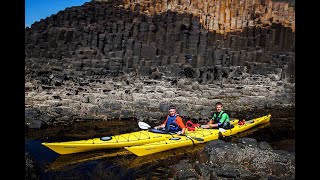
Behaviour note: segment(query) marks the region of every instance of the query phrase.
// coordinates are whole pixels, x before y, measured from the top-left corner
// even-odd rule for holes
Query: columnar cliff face
[[[78,7],[68,8],[33,25],[25,30],[26,72],[26,114],[30,119],[43,121],[76,119],[85,117],[102,119],[115,118],[142,118],[158,120],[167,111],[166,107],[173,104],[179,107],[180,114],[198,118],[210,117],[215,102],[222,101],[226,109],[236,111],[276,106],[294,106],[294,74],[295,56],[294,9],[284,2],[273,2],[269,0],[224,0],[208,1],[204,0],[156,1],[136,0],[110,1],[93,1]],[[46,116],[39,113],[46,112]]]
[[[273,23],[279,23],[294,30],[295,26],[295,12],[293,7],[289,7],[289,3],[283,2],[273,2],[270,0],[125,0],[123,6],[124,7],[133,11],[137,8],[138,9],[145,14],[153,16],[154,15],[164,13],[170,11],[177,12],[181,14],[189,13],[199,17],[199,21],[203,28],[211,31],[215,31],[222,34],[227,32],[242,31],[243,28],[250,26],[258,26],[262,27],[271,25]],[[109,0],[95,0],[99,2],[109,2]]]

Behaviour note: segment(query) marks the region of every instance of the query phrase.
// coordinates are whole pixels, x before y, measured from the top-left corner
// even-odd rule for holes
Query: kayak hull
[[[220,134],[219,133],[219,129],[208,129],[198,128],[194,131],[188,131],[186,132],[186,136],[176,136],[180,138],[181,139],[172,138],[165,140],[152,143],[145,144],[137,146],[126,147],[124,148],[135,154],[138,156],[143,156],[155,153],[177,148],[204,143],[213,140],[218,139]],[[238,124],[239,119],[235,119],[229,122],[234,125]]]
[[[188,146],[195,145],[207,142],[211,140],[218,139],[219,135],[219,130],[216,129],[212,130],[206,129],[208,130],[202,130],[196,131],[193,133],[187,133],[188,136],[180,136],[178,140],[174,138],[157,142],[136,146],[126,147],[124,148],[126,149],[138,156],[143,156],[159,152],[166,151],[172,149]],[[196,140],[199,138],[203,139],[203,141]]]
[[[220,133],[218,129],[205,129],[199,128],[195,131],[191,133],[189,132],[185,133],[190,136],[192,137],[190,138],[191,137],[181,136],[178,140],[174,138],[166,140],[160,141],[154,143],[150,143],[136,146],[126,147],[124,148],[138,156],[143,156],[168,150],[187,146],[195,145],[218,139],[221,135],[224,136],[230,136],[237,133],[247,130],[253,127],[264,123],[269,122],[271,115],[268,115],[248,121],[243,125],[238,125],[237,121],[232,123],[235,127],[231,129],[226,129],[226,131]],[[192,136],[199,137],[203,139],[203,141],[199,141],[195,140]]]
[[[96,138],[85,140],[74,141],[60,142],[45,142],[41,144],[45,146],[57,153],[62,155],[65,154],[69,154],[83,152],[107,149],[122,148],[128,146],[134,146],[149,143],[155,142],[171,138],[176,135],[164,134],[154,133],[147,130],[140,131],[129,133],[118,135],[111,136],[105,139],[109,140],[101,140],[104,138]]]

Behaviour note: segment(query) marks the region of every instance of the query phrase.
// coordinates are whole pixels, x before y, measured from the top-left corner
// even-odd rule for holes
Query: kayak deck
[[[190,133],[186,133],[187,136],[181,136],[178,138],[172,138],[152,143],[145,144],[137,146],[126,147],[124,148],[135,154],[138,156],[142,156],[155,153],[186,146],[199,144],[207,142],[211,140],[218,139],[219,135],[219,130],[217,129],[204,129],[202,130],[198,130],[194,132]],[[203,140],[196,140],[200,138]]]
[[[96,138],[85,140],[74,141],[58,142],[43,142],[42,144],[55,152],[59,154],[69,154],[89,151],[105,149],[118,148],[122,148],[128,146],[132,146],[144,144],[163,140],[174,137],[176,135],[166,134],[162,134],[150,132],[147,130],[140,131],[129,133],[100,138]]]
[[[231,123],[235,126],[231,129],[227,129],[223,132],[219,133],[219,129],[209,129],[197,128],[197,130],[193,132],[187,132],[186,135],[192,136],[190,137],[184,136],[180,136],[179,135],[180,139],[174,138],[169,139],[152,143],[145,144],[136,146],[126,147],[124,148],[138,156],[143,156],[168,150],[182,147],[204,143],[209,141],[218,139],[220,135],[225,136],[229,136],[249,129],[260,124],[264,123],[269,122],[271,115],[269,114],[270,115],[262,116],[262,117],[246,121],[244,125],[238,125],[238,123],[232,122]],[[203,141],[199,141],[195,140],[195,138],[191,138],[193,137],[200,137],[204,140]]]
[[[241,125],[237,124],[231,129],[226,130],[225,132],[221,132],[221,134],[223,137],[226,136],[230,136],[238,133],[241,132],[245,131],[251,128],[260,124],[263,124],[270,121],[271,115],[269,114],[258,118],[257,118],[246,121],[245,120],[245,124]]]

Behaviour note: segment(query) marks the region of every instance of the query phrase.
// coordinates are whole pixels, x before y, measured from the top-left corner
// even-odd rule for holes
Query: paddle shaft
[[[194,140],[200,141],[204,141],[204,139],[202,138],[192,137],[188,135],[184,135],[188,138]]]
[[[195,145],[194,140],[189,136],[185,136],[188,138],[192,141],[193,145]]]
[[[148,124],[144,122],[139,122],[138,124],[141,129],[148,129],[152,127]],[[188,135],[180,134],[184,136],[185,136],[193,141],[194,140],[200,141],[204,141],[204,139],[202,138],[192,137]],[[167,132],[172,135],[176,133]]]

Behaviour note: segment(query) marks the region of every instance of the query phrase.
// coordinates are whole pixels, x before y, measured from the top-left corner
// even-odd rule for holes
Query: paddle
[[[209,127],[208,125],[202,125],[199,127],[206,129],[210,128]],[[218,128],[219,132],[223,132],[222,133],[226,131],[226,129],[222,128]]]
[[[224,128],[219,128],[219,132],[223,132],[222,133],[226,131]]]
[[[192,137],[188,135],[183,135],[181,136],[186,136],[187,138],[192,139],[199,141],[204,141],[204,139],[202,138]]]
[[[148,124],[144,122],[139,121],[138,124],[139,128],[146,130],[152,127]]]
[[[144,122],[140,121],[138,123],[139,128],[146,130],[150,128],[152,127],[148,124]],[[188,138],[193,139],[199,141],[204,141],[204,139],[202,138],[192,137],[188,135],[182,135],[185,136]]]
[[[138,122],[138,126],[142,129],[146,130],[152,127],[148,124],[143,122]],[[105,137],[101,137],[100,139],[104,141],[107,141],[112,139],[112,137],[107,136]]]

